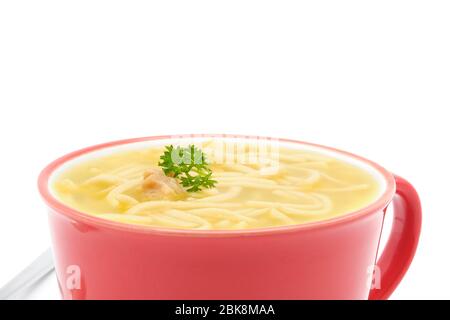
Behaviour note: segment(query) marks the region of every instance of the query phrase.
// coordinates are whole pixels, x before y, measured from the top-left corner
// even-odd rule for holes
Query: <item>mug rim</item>
[[[48,207],[57,213],[76,221],[85,223],[94,227],[113,229],[124,232],[178,236],[212,237],[217,236],[243,236],[273,234],[331,227],[353,221],[384,209],[388,206],[395,193],[395,180],[393,175],[383,167],[372,161],[352,153],[331,147],[292,139],[262,136],[223,134],[180,134],[178,135],[160,135],[118,140],[94,145],[71,152],[60,157],[48,164],[40,173],[38,179],[38,189],[44,201]],[[177,138],[225,138],[248,139],[260,139],[273,140],[285,143],[301,145],[317,148],[355,160],[368,166],[377,171],[385,182],[385,188],[375,200],[362,208],[334,217],[322,220],[284,226],[231,230],[200,230],[169,228],[148,226],[118,222],[102,218],[77,210],[66,205],[52,195],[49,184],[52,174],[63,165],[68,162],[84,155],[105,149],[139,142],[165,140]]]

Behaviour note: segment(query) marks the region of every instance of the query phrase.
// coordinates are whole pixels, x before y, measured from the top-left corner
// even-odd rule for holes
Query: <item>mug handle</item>
[[[369,296],[369,300],[374,300],[387,299],[396,288],[411,264],[413,258],[417,247],[420,233],[422,216],[419,196],[413,186],[406,180],[398,176],[394,176],[396,184],[396,194],[393,200],[394,210],[394,218],[392,228],[384,250],[377,262],[377,269],[379,272],[380,279],[378,288],[371,289]]]

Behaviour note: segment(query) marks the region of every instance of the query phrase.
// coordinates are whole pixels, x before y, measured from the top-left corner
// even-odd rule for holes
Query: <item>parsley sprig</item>
[[[178,146],[169,145],[165,147],[164,154],[160,156],[160,161],[158,164],[162,169],[166,176],[177,178],[183,187],[185,187],[187,192],[195,192],[200,191],[204,188],[213,188],[218,181],[212,179],[212,172],[208,165],[205,154],[193,144],[185,148]]]

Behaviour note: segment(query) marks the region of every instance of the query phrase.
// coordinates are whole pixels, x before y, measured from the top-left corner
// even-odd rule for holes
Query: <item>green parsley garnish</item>
[[[173,145],[165,146],[164,154],[160,158],[161,160],[158,164],[162,169],[166,176],[177,178],[183,187],[185,187],[187,192],[195,192],[200,191],[204,188],[213,188],[218,181],[212,179],[212,172],[208,165],[205,154],[199,149],[193,145],[183,148],[179,146],[175,147]]]

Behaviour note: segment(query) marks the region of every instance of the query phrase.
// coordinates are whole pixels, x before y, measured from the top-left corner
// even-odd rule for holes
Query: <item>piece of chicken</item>
[[[183,198],[187,195],[186,191],[185,191],[175,178],[166,176],[163,171],[159,168],[151,168],[144,172],[144,177],[142,185],[143,191],[146,197],[150,200],[175,200]]]

